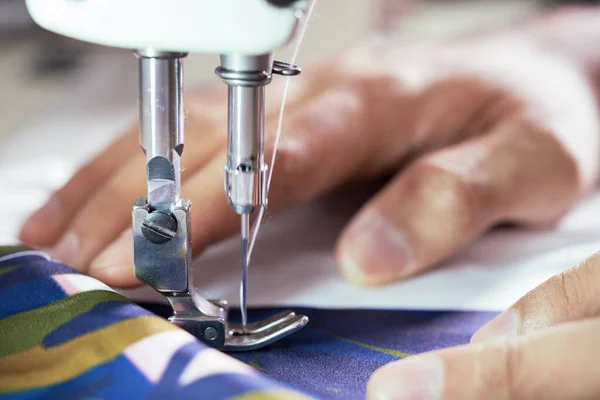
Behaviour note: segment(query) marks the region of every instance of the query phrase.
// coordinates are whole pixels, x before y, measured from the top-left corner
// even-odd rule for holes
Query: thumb
[[[406,399],[484,399],[488,400],[503,399],[545,399],[576,400],[598,399],[600,395],[600,365],[597,361],[599,355],[600,320],[596,319],[570,323],[510,340],[495,341],[484,345],[468,345],[414,356],[386,365],[375,372],[369,381],[367,390],[369,399],[401,400]]]
[[[369,285],[387,283],[419,273],[450,256],[495,224],[501,221],[528,223],[544,223],[554,220],[564,213],[579,194],[578,170],[572,158],[551,134],[539,129],[520,116],[505,121],[487,134],[424,156],[402,171],[360,211],[342,234],[337,247],[338,265],[343,275],[356,283]]]
[[[581,263],[576,267],[551,278],[528,293],[508,309],[480,329],[472,338],[471,343],[493,340],[502,337],[509,337],[523,334],[566,322],[600,316],[600,300],[597,295],[598,283],[600,279],[600,253],[597,253]]]

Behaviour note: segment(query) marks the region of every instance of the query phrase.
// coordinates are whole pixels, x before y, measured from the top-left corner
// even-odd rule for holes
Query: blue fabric
[[[19,266],[15,269],[0,275],[0,290],[13,286],[20,283],[24,283],[52,275],[64,274],[69,273],[73,273],[73,269],[61,264],[38,259],[34,257],[28,257],[19,260],[19,264],[26,266],[26,268],[21,268]],[[15,267],[10,262],[5,262],[5,267]],[[0,273],[2,273],[2,265],[0,262]]]
[[[379,367],[409,355],[468,343],[476,330],[494,317],[498,313],[485,312],[422,311],[414,310],[332,310],[289,307],[300,314],[309,316],[309,324],[297,333],[274,344],[266,349],[252,352],[229,353],[233,357],[257,368],[275,380],[294,387],[303,392],[326,399],[364,399],[366,384],[371,374]],[[255,309],[250,312],[249,319],[261,319],[284,309]],[[165,305],[141,304],[146,308],[163,317],[168,317],[170,310]],[[231,315],[234,320],[240,316],[234,311]]]
[[[40,257],[25,256],[0,263],[0,333],[0,399],[36,399],[45,398],[68,399],[90,398],[165,399],[243,399],[245,395],[275,399],[289,399],[290,393],[308,398],[357,400],[364,399],[366,384],[373,371],[389,362],[418,353],[468,343],[473,333],[497,314],[486,312],[435,312],[412,310],[337,310],[290,308],[309,317],[309,324],[298,332],[266,348],[251,352],[220,354],[164,320],[171,310],[163,304],[134,304],[116,293],[105,289],[90,288],[89,280],[79,289],[77,279],[71,280],[65,274],[79,274],[67,267]],[[180,381],[182,374],[189,369],[192,360],[201,361],[205,354],[210,354],[207,363],[224,363],[225,371],[211,364],[201,365],[202,373],[184,385]],[[272,308],[250,310],[249,320],[261,319],[282,310]],[[163,365],[147,365],[146,352],[163,355]],[[239,317],[233,309],[231,315],[234,320]],[[254,367],[240,370],[244,363]]]
[[[130,400],[146,399],[152,388],[140,371],[122,355],[112,361],[101,365],[68,381],[53,385],[12,393],[0,393],[0,398],[9,400],[59,399],[64,400],[90,398],[99,399],[119,399],[126,398]]]
[[[117,322],[144,315],[149,316],[153,314],[135,305],[121,301],[108,301],[96,305],[89,311],[74,318],[62,325],[56,330],[47,335],[42,342],[45,347],[48,348],[68,342],[78,337],[87,333],[93,332],[103,327],[111,325]]]
[[[61,299],[64,297],[64,293],[57,283],[50,278],[46,278],[33,282],[19,283],[19,284],[0,290],[0,319],[8,317],[12,315],[48,304]],[[4,278],[0,275],[0,281]],[[19,270],[24,270],[24,268],[19,268]]]

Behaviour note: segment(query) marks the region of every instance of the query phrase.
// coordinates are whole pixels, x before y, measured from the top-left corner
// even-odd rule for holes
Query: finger
[[[478,331],[472,338],[473,343],[491,340],[501,337],[510,337],[535,331],[565,322],[600,316],[600,300],[597,296],[597,284],[600,280],[600,253],[597,253],[574,268],[553,277],[531,291],[509,308]]]
[[[50,251],[50,255],[54,258],[84,272],[89,261],[102,247],[116,238],[123,230],[131,218],[131,210],[136,198],[145,192],[144,168],[145,162],[145,155],[137,153],[131,154],[126,164],[98,189],[94,191],[92,195],[71,218],[68,222],[67,227],[57,243]]]
[[[484,135],[430,154],[416,161],[394,179],[362,209],[342,234],[337,249],[338,264],[343,275],[350,280],[363,285],[382,284],[411,276],[432,267],[464,246],[477,236],[499,221],[515,221],[523,223],[541,223],[557,219],[578,196],[578,172],[573,160],[552,135],[538,129],[516,115]]]
[[[61,235],[72,217],[95,191],[99,187],[103,185],[126,161],[130,155],[137,151],[138,145],[137,131],[130,130],[78,171],[64,186],[54,193],[48,201],[27,219],[21,229],[19,236],[22,242],[35,246],[45,246],[52,245]]]
[[[119,170],[127,167],[128,161],[134,158],[138,160],[144,156],[139,146],[138,132],[136,131],[128,134],[110,146],[86,166],[78,171],[65,186],[58,190],[46,204],[27,221],[22,229],[21,236],[23,241],[35,245],[54,245],[58,239],[66,235],[74,219],[87,205],[94,198],[105,199],[107,191],[113,188],[103,188],[119,176]],[[202,130],[202,134],[191,135],[186,141],[186,150],[193,149],[193,157],[186,157],[181,161],[183,173],[187,175],[193,172],[202,166],[225,140],[208,120],[197,117],[188,121],[191,129]],[[141,168],[137,167],[135,171],[125,171],[125,176],[137,182],[144,179],[145,169],[143,163]],[[128,191],[125,181],[122,189],[131,193],[133,187]],[[144,191],[140,191],[137,195],[142,195]]]
[[[94,259],[90,263],[87,272],[90,276],[99,280],[113,287],[124,288],[129,288],[138,286],[142,284],[135,276],[133,264],[134,257],[133,252],[133,234],[132,229],[126,228],[124,232]]]
[[[488,400],[503,399],[545,399],[576,400],[597,399],[600,395],[600,366],[597,361],[600,347],[600,321],[595,319],[570,323],[510,340],[502,340],[480,345],[468,345],[414,356],[387,365],[376,371],[369,381],[367,390],[369,399],[434,399],[438,400],[453,399],[484,399]]]
[[[135,153],[129,154],[129,161],[118,171],[99,189],[94,193],[74,216],[58,244],[51,252],[54,257],[76,268],[81,269],[97,256],[99,252],[112,242],[131,222],[131,210],[136,198],[143,196],[146,190],[145,155],[138,149]],[[187,147],[184,151],[194,150],[193,157],[187,157],[185,163],[182,156],[182,181],[184,181],[196,171],[202,168],[223,145],[225,139],[213,129],[208,129],[205,135],[191,135],[186,142]],[[202,123],[195,122],[196,129],[209,126]]]
[[[283,134],[277,156],[269,198],[269,213],[287,206],[312,199],[373,167],[370,161],[378,156],[386,156],[381,140],[364,141],[364,132],[370,127],[378,127],[371,124],[366,107],[377,107],[377,103],[362,100],[362,95],[357,87],[343,85],[324,92],[303,104],[287,111]],[[184,195],[192,200],[192,227],[194,256],[208,245],[239,232],[239,217],[229,207],[223,187],[223,166],[226,160],[225,152],[217,155],[204,167],[183,184]],[[130,253],[120,250],[123,245],[132,246],[126,240],[113,244],[94,260],[88,272],[99,279],[119,285],[122,278],[129,282],[132,260]],[[272,140],[265,145],[265,159],[270,161],[273,150]],[[353,155],[353,163],[348,163],[348,153]]]
[[[309,201],[346,183],[370,178],[387,168],[410,149],[414,139],[409,135],[399,137],[388,134],[390,125],[404,127],[410,132],[413,119],[411,112],[416,107],[413,96],[402,94],[393,87],[394,79],[379,76],[374,78],[367,77],[357,78],[339,83],[286,115],[281,140],[273,168],[272,186],[269,195],[270,211],[295,203]],[[266,142],[266,160],[271,160],[273,142]],[[390,112],[395,107],[406,110],[406,115]]]

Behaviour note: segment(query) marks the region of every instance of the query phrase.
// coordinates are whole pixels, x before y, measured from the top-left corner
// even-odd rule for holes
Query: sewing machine
[[[308,318],[290,311],[283,312],[262,321],[247,323],[245,313],[245,290],[251,213],[267,204],[267,166],[264,160],[264,122],[265,86],[270,83],[274,74],[292,76],[300,74],[298,67],[273,60],[273,52],[288,43],[294,36],[307,5],[305,0],[26,0],[27,6],[34,21],[47,30],[76,39],[102,45],[131,49],[138,58],[140,143],[146,157],[147,196],[137,200],[133,207],[134,258],[135,274],[137,278],[165,296],[174,311],[170,321],[186,330],[213,347],[227,351],[245,351],[263,347],[297,331],[307,324]],[[219,54],[221,63],[215,71],[228,88],[228,156],[224,171],[224,186],[231,209],[241,216],[242,260],[242,324],[230,322],[226,301],[209,301],[198,294],[192,281],[191,261],[190,200],[181,197],[180,160],[184,151],[183,61],[189,52]]]

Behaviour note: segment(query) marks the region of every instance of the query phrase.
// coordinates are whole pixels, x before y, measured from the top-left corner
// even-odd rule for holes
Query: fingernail
[[[404,360],[395,362],[387,365],[376,371],[371,378],[367,387],[367,399],[372,400],[431,400],[439,398],[442,392],[444,385],[445,370],[443,361],[439,356],[432,354],[410,357]]]
[[[519,320],[520,318],[518,312],[512,309],[508,309],[479,329],[473,336],[471,340],[472,343],[483,342],[497,339],[514,337],[518,335]]]
[[[62,212],[62,208],[60,202],[53,196],[48,202],[32,214],[24,223],[20,234],[24,240],[29,241],[34,240],[38,235],[40,229],[47,229],[58,220],[60,219]]]
[[[414,253],[405,241],[401,233],[376,211],[368,211],[353,222],[343,237],[340,257],[342,270],[347,278],[361,284],[377,284],[399,279],[410,274],[415,268]]]
[[[133,241],[132,235],[130,231],[128,231],[123,234],[95,259],[94,259],[90,265],[90,274],[94,275],[94,273],[105,273],[112,268],[119,267],[130,264],[133,259],[132,249]]]
[[[79,238],[75,232],[67,232],[63,237],[50,253],[50,256],[54,259],[72,267],[77,267],[76,264],[78,256],[79,250]]]

